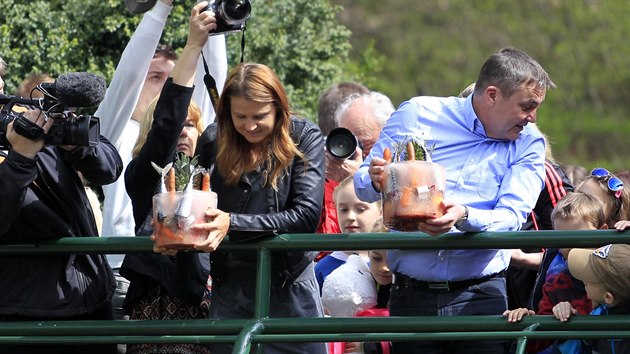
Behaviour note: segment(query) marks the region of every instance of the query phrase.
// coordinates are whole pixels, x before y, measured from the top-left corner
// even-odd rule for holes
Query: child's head
[[[322,288],[322,304],[325,310],[325,313],[333,317],[351,317],[360,312],[375,307],[377,303],[377,293],[374,281],[366,263],[359,255],[350,255],[346,262],[331,272],[325,279]]]
[[[392,283],[392,274],[388,266],[387,261],[387,250],[371,250],[368,252],[369,260],[369,268],[372,275],[378,284],[383,285],[387,285]]]
[[[617,221],[630,219],[629,210],[630,212],[630,191],[624,187],[622,180],[612,174],[607,170],[603,168],[594,168],[591,172],[576,189],[576,192],[582,192],[592,195],[602,202],[604,208],[604,212],[606,219],[606,223],[611,229]]]
[[[381,216],[381,206],[380,202],[369,203],[359,200],[354,191],[353,176],[350,176],[342,181],[335,189],[333,193],[333,200],[336,207],[339,226],[342,232],[345,233],[371,232],[374,221]]]
[[[584,282],[586,288],[587,296],[594,302],[611,306],[615,306],[630,301],[630,262],[630,245],[622,244],[614,244],[605,246],[595,250],[585,249],[573,249],[569,252],[568,259],[569,270],[574,277]]]
[[[606,228],[606,220],[602,203],[592,195],[584,193],[569,193],[560,200],[551,213],[551,219],[555,230],[594,230],[602,228]]]

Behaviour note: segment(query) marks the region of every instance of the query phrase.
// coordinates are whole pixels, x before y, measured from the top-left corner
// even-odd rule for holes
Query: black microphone
[[[50,96],[66,107],[92,107],[96,106],[103,100],[106,89],[106,84],[104,78],[95,74],[86,72],[70,72],[59,76],[54,83],[43,83],[39,85],[45,96]]]

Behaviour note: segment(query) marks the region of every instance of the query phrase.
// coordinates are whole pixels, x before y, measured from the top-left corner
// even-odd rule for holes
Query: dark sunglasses
[[[593,169],[590,174],[591,176],[599,178],[608,178],[607,183],[608,189],[613,192],[616,198],[620,198],[624,185],[622,181],[617,177],[604,168],[599,167]]]

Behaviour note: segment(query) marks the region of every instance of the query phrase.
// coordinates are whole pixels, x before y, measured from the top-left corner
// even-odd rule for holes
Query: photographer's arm
[[[115,145],[118,141],[128,120],[131,116],[137,103],[150,65],[164,28],[168,16],[172,8],[172,0],[159,0],[151,10],[144,14],[143,18],[130,39],[122,54],[104,98],[94,116],[101,118],[100,133]]]
[[[32,140],[17,133],[14,128],[14,122],[7,124],[6,137],[12,148],[8,152],[6,159],[0,163],[0,193],[2,196],[0,204],[0,234],[5,233],[12,224],[20,210],[27,188],[37,177],[36,155],[41,150],[44,145],[44,139]],[[31,110],[24,113],[24,117],[35,124],[43,128],[44,132],[48,132],[53,123],[52,119],[46,120],[43,114],[38,110]]]
[[[117,150],[110,141],[101,135],[99,142],[95,147],[79,147],[71,151],[65,150],[65,157],[72,165],[74,169],[78,171],[90,182],[101,185],[106,185],[114,182],[118,179],[122,172],[123,166],[122,160]],[[64,147],[58,146],[59,150]]]

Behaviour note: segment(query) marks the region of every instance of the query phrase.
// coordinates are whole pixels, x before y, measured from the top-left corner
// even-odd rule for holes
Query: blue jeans
[[[406,287],[394,284],[391,289],[390,306],[390,316],[438,316],[501,315],[507,308],[506,282],[504,277],[496,277],[482,283],[460,289],[452,290],[448,292],[432,292],[420,288]],[[392,353],[406,354],[411,353],[435,354],[440,353],[448,354],[455,353],[481,353],[485,354],[508,353],[510,342],[502,341],[451,341],[447,342],[431,341],[418,341],[416,342],[392,342]]]

